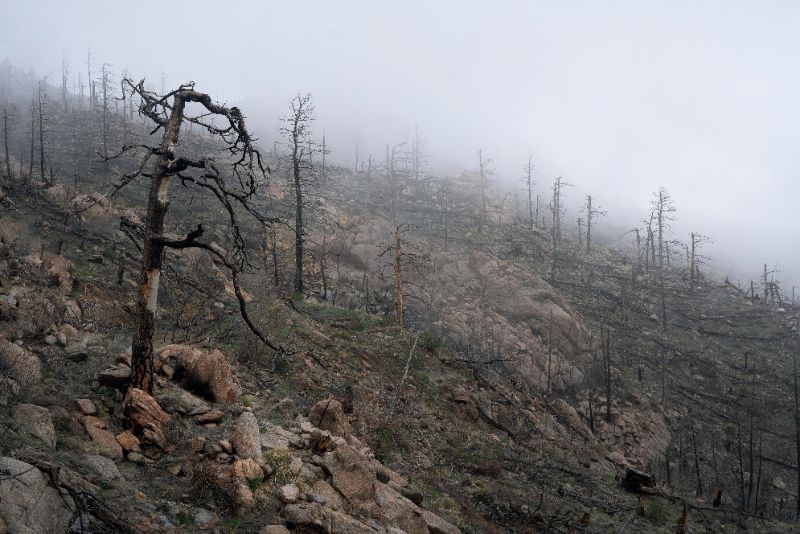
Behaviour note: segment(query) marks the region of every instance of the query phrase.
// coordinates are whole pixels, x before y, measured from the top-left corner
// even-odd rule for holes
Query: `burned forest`
[[[11,18],[0,51],[0,534],[199,532],[276,534],[635,533],[797,532],[800,527],[800,302],[794,285],[800,272],[793,213],[800,106],[787,89],[800,82],[785,66],[800,43],[790,30],[800,11],[788,5],[652,6],[631,2],[606,7],[534,2],[493,11],[487,1],[402,9],[354,3],[270,6],[247,1],[228,6],[179,2],[173,29],[150,27],[142,17],[167,17],[149,0],[125,16],[43,0],[3,8]],[[22,29],[33,22],[53,40],[33,43]],[[142,41],[135,50],[116,42],[128,35]]]

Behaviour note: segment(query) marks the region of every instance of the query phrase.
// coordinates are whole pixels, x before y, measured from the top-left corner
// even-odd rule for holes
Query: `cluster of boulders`
[[[124,460],[152,468],[185,445],[189,458],[166,468],[172,475],[184,477],[190,492],[200,481],[212,489],[210,505],[219,494],[229,496],[229,502],[243,512],[267,504],[274,519],[261,530],[271,534],[312,530],[326,532],[459,533],[459,529],[422,507],[424,495],[399,474],[383,466],[353,432],[340,402],[328,398],[314,405],[307,417],[299,417],[289,430],[259,419],[253,411],[237,406],[243,389],[224,352],[185,345],[166,345],[155,352],[155,396],[131,386],[131,352],[119,354],[113,365],[96,374],[101,394],[94,398],[77,398],[71,407],[48,404],[44,406],[18,400],[19,393],[43,380],[42,358],[61,353],[65,362],[82,362],[105,351],[94,335],[81,332],[82,308],[69,296],[74,286],[71,263],[60,255],[45,256],[40,252],[13,258],[18,268],[37,273],[40,283],[35,288],[0,280],[0,401],[10,405],[14,440],[33,456],[0,458],[0,532],[63,532],[77,523],[94,521],[71,499],[64,499],[64,480],[90,494],[99,495],[99,485],[129,484],[120,472]],[[80,476],[63,465],[47,464],[43,459],[64,445],[78,453],[73,463],[82,467]],[[192,526],[198,530],[213,530],[221,523],[218,514],[204,508],[190,512]],[[137,524],[144,531],[167,531],[175,521],[156,513]],[[188,443],[169,443],[176,418],[194,423]],[[11,237],[0,238],[0,260],[9,261]],[[35,336],[42,340],[41,349],[31,348],[23,341]],[[235,417],[230,431],[219,428],[230,417]],[[143,493],[134,491],[134,501],[146,499]],[[103,387],[115,390],[110,396],[101,392]]]
[[[594,419],[594,436],[610,451],[607,458],[620,467],[643,469],[649,465],[652,460],[662,458],[671,440],[667,415],[661,407],[643,399],[635,395],[630,401],[613,400],[611,419],[606,421],[605,412],[605,400],[601,398],[594,401],[591,414]],[[587,432],[590,420],[590,410],[588,398],[578,402],[577,409],[572,409],[576,421],[581,420]]]
[[[326,399],[314,405],[307,418],[298,418],[296,426],[288,430],[266,422],[259,424],[253,412],[245,411],[237,418],[231,439],[210,443],[198,437],[191,445],[195,455],[185,469],[194,471],[194,477],[215,484],[217,492],[228,492],[231,499],[241,508],[246,509],[256,506],[264,489],[276,493],[281,505],[281,522],[263,527],[262,533],[275,534],[289,532],[286,527],[332,533],[458,533],[458,529],[444,519],[422,508],[423,495],[399,474],[383,466],[360,440],[350,433],[350,425],[340,403],[334,399]]]

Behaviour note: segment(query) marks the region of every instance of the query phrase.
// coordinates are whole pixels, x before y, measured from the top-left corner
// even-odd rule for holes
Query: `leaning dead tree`
[[[209,95],[195,90],[193,83],[185,84],[166,94],[160,95],[146,89],[143,80],[137,83],[126,77],[122,82],[122,90],[130,96],[137,95],[141,101],[139,113],[156,124],[150,135],[162,132],[159,146],[141,144],[124,146],[121,152],[107,159],[113,159],[126,154],[140,157],[135,169],[113,185],[106,196],[111,197],[141,176],[150,180],[146,216],[142,230],[142,260],[140,272],[135,329],[132,345],[132,378],[129,386],[153,394],[154,352],[153,344],[160,276],[165,249],[202,249],[214,256],[229,270],[242,317],[250,329],[264,344],[277,351],[282,349],[269,341],[258,329],[249,317],[238,278],[248,265],[247,252],[239,223],[239,213],[245,213],[263,225],[273,222],[262,213],[257,202],[259,190],[264,185],[265,168],[239,109],[214,103]],[[183,238],[174,239],[165,235],[165,221],[169,207],[169,188],[174,177],[185,187],[195,187],[217,199],[226,215],[232,245],[228,251],[218,245],[200,241],[204,231],[202,224]],[[190,123],[201,128],[222,142],[228,152],[225,172],[213,157],[192,158],[178,152],[181,128],[184,123]],[[223,124],[217,127],[215,120]]]

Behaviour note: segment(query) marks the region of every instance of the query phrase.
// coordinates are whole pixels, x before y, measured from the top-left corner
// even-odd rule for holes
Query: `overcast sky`
[[[589,192],[609,213],[609,222],[629,228],[645,215],[652,192],[661,184],[673,194],[678,210],[678,238],[692,229],[712,236],[719,270],[733,266],[745,276],[755,276],[764,261],[783,269],[786,286],[800,282],[800,231],[795,208],[800,170],[800,2],[758,1],[407,1],[139,1],[135,2],[0,0],[0,59],[58,78],[62,54],[69,56],[72,71],[86,72],[86,48],[91,48],[95,64],[110,63],[118,74],[127,68],[135,77],[147,76],[159,87],[162,71],[170,84],[190,80],[223,100],[239,103],[262,139],[270,144],[290,96],[299,91],[313,93],[318,117],[317,130],[324,130],[338,162],[352,163],[355,143],[378,156],[383,143],[410,139],[417,123],[427,143],[433,170],[446,173],[475,167],[478,147],[494,159],[498,177],[517,181],[529,152],[534,152],[542,192],[558,174],[576,186],[567,192],[575,202]]]

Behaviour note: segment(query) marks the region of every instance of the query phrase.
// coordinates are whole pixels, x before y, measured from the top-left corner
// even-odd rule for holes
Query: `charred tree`
[[[6,170],[6,178],[10,186],[13,180],[13,176],[10,159],[9,148],[9,134],[11,121],[7,107],[3,107],[3,122],[4,144],[4,154]]]
[[[651,202],[652,210],[651,214],[655,217],[657,237],[658,262],[659,268],[663,268],[665,264],[665,260],[668,253],[666,247],[665,236],[671,228],[671,224],[675,219],[674,214],[676,211],[672,198],[664,187],[660,187],[654,194],[655,199]]]
[[[690,243],[687,245],[689,258],[689,287],[690,293],[694,293],[697,278],[699,275],[699,265],[707,263],[709,259],[707,256],[700,254],[699,250],[704,244],[710,241],[708,237],[702,234],[692,232],[690,235]]]
[[[533,230],[535,222],[538,218],[538,212],[535,218],[534,212],[533,193],[533,187],[535,183],[533,180],[533,173],[534,169],[533,160],[533,156],[529,155],[528,161],[525,170],[525,175],[524,180],[527,192],[527,200],[529,221],[528,222],[529,230]],[[537,212],[538,210],[538,195],[537,197]]]
[[[394,284],[395,315],[397,323],[401,328],[405,328],[405,298],[410,295],[405,292],[409,283],[406,279],[406,274],[423,272],[427,268],[429,260],[428,255],[421,252],[418,245],[406,239],[405,235],[412,228],[408,225],[404,224],[395,226],[392,242],[381,251],[378,257],[387,259],[381,264],[381,269],[391,268]]]
[[[591,246],[593,222],[596,218],[607,215],[605,211],[593,204],[593,199],[591,195],[587,195],[584,209],[586,216],[586,252],[591,253]]]
[[[46,169],[46,156],[45,135],[47,130],[48,108],[49,103],[46,86],[46,79],[39,80],[37,95],[37,113],[38,123],[39,145],[40,178],[46,185],[50,185],[50,181],[47,176]]]
[[[218,259],[229,270],[242,317],[254,334],[264,343],[275,350],[280,349],[264,337],[249,318],[238,277],[247,265],[247,251],[239,226],[237,212],[242,210],[264,225],[273,222],[263,215],[256,202],[257,190],[263,181],[264,169],[253,139],[245,126],[245,121],[240,109],[214,103],[209,95],[195,90],[194,84],[185,84],[162,96],[144,88],[144,80],[136,83],[126,78],[122,82],[123,91],[137,95],[141,100],[140,113],[156,124],[155,132],[162,131],[159,146],[140,145],[126,146],[114,158],[127,154],[141,156],[134,172],[123,176],[119,183],[113,184],[107,196],[111,197],[141,176],[149,179],[146,216],[141,231],[142,264],[140,268],[135,330],[132,345],[132,375],[129,387],[153,394],[154,350],[153,340],[155,329],[159,285],[165,249],[204,249]],[[200,224],[183,239],[174,239],[165,235],[165,221],[169,207],[169,190],[172,179],[177,178],[184,187],[195,186],[218,200],[227,216],[227,225],[231,230],[232,250],[227,251],[220,246],[199,241],[205,231]],[[178,154],[181,126],[187,122],[197,125],[222,141],[227,149],[231,169],[230,178],[221,172],[213,158],[205,157],[195,159]],[[187,111],[187,104],[201,109],[197,116]],[[210,118],[222,119],[224,126],[215,126]],[[146,170],[149,163],[152,170]]]
[[[479,171],[479,186],[481,198],[481,224],[488,224],[488,185],[489,177],[492,172],[490,168],[491,160],[484,158],[482,149],[479,149],[477,155],[478,155]]]
[[[280,129],[289,139],[290,158],[295,207],[295,268],[293,290],[301,296],[305,290],[304,275],[304,253],[305,231],[304,211],[305,203],[305,190],[310,178],[307,174],[311,167],[310,158],[312,153],[311,126],[314,119],[314,109],[310,94],[302,95],[298,94],[290,101],[291,113],[282,119],[284,125]]]

